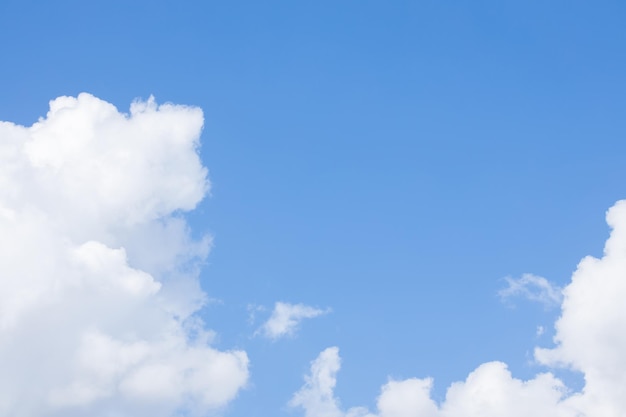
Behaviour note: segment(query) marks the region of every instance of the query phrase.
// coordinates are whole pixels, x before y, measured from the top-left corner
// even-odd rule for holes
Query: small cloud
[[[329,313],[331,309],[319,309],[302,304],[292,304],[281,302],[277,302],[269,319],[259,328],[255,334],[260,334],[268,338],[276,340],[281,337],[294,334],[300,322],[304,319],[317,317]],[[256,311],[259,311],[257,307]]]
[[[531,274],[523,274],[521,278],[515,279],[510,277],[506,277],[507,287],[497,292],[503,303],[514,297],[522,298],[542,304],[545,308],[555,307],[560,305],[563,297],[561,288],[553,284],[546,279],[542,277]]]
[[[257,315],[257,313],[263,312],[267,310],[265,306],[253,304],[248,304],[247,308],[248,314],[248,324],[250,325],[254,325],[256,321]]]
[[[338,347],[329,347],[320,353],[316,359],[311,363],[310,372],[304,376],[305,383],[292,397],[287,406],[293,408],[301,408],[304,412],[304,417],[390,417],[421,416],[439,417],[443,416],[434,401],[430,398],[433,382],[431,378],[418,379],[414,378],[398,381],[390,379],[388,383],[382,386],[377,402],[378,413],[371,413],[367,407],[357,406],[346,410],[342,409],[340,400],[335,394],[337,375],[341,367],[341,360]],[[455,413],[452,417],[457,417]]]
[[[310,374],[305,376],[305,384],[299,391],[295,393],[289,403],[289,407],[301,407],[305,412],[305,417],[316,417],[320,416],[329,417],[343,417],[344,413],[339,409],[339,401],[334,395],[334,390],[336,383],[336,375],[341,366],[341,360],[339,356],[339,349],[336,347],[329,347],[320,353],[319,355],[311,364]]]
[[[536,336],[538,337],[542,336],[545,332],[545,330],[544,326],[540,326],[542,325],[538,326],[537,327],[536,332]]]

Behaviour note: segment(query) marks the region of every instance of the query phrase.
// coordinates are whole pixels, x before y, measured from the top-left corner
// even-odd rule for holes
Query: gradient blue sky
[[[507,277],[532,272],[563,286],[584,254],[599,255],[608,233],[603,212],[624,195],[626,136],[626,3],[619,1],[362,1],[149,1],[58,1],[0,0],[0,119],[29,125],[46,113],[49,99],[86,91],[115,104],[123,112],[135,97],[199,106],[206,114],[201,153],[213,184],[211,197],[189,216],[195,234],[212,233],[215,245],[202,274],[204,288],[216,301],[202,312],[207,324],[219,334],[218,348],[245,348],[251,360],[251,385],[228,407],[229,416],[299,415],[285,406],[312,360],[324,347],[340,346],[343,364],[336,392],[346,405],[371,405],[387,377],[435,377],[435,398],[442,396],[450,382],[462,379],[483,361],[505,360],[517,377],[530,377],[542,369],[531,360],[533,346],[551,346],[551,326],[559,311],[519,300],[506,307],[497,296]],[[333,309],[331,314],[304,322],[296,337],[274,341],[252,336],[257,326],[248,322],[248,305],[271,307],[278,300]],[[537,325],[546,326],[546,335],[536,336]]]

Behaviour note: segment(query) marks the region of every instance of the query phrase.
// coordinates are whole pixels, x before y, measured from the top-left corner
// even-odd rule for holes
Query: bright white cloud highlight
[[[338,353],[338,348],[332,347],[321,352],[317,359],[311,363],[311,374],[305,377],[305,385],[295,394],[290,403],[293,406],[300,406],[304,408],[306,417],[338,417],[343,415],[339,409],[338,401],[334,396],[333,390],[336,384],[336,374],[340,368],[340,359]]]
[[[560,305],[562,298],[562,289],[551,283],[545,278],[531,274],[523,274],[521,278],[515,279],[510,277],[506,277],[507,287],[499,291],[498,294],[503,301],[516,297],[524,298],[541,304],[547,307],[554,307]]]
[[[304,409],[305,413],[305,417],[365,417],[369,415],[364,408],[356,407],[349,410],[345,413],[341,411],[339,401],[334,395],[334,388],[336,384],[336,375],[340,368],[340,362],[339,351],[337,347],[330,347],[321,352],[317,358],[311,364],[310,374],[305,377],[305,384],[299,391],[295,393],[289,404],[292,407],[300,407]]]
[[[248,359],[244,351],[218,351],[210,346],[212,335],[195,314],[208,299],[198,284],[198,264],[208,255],[210,239],[193,240],[181,212],[193,209],[209,190],[206,170],[196,154],[203,122],[201,109],[167,104],[158,106],[153,100],[133,103],[129,114],[122,114],[112,105],[86,93],[75,97],[61,97],[51,101],[48,114],[30,127],[0,121],[0,346],[0,416],[24,417],[73,416],[172,416],[180,413],[199,414],[225,406],[248,381]]]
[[[305,385],[291,398],[290,406],[303,408],[305,417],[499,417],[503,416],[512,417],[544,416],[575,417],[564,399],[565,389],[562,383],[549,373],[541,374],[529,381],[524,381],[513,378],[504,363],[494,362],[483,364],[470,374],[465,381],[452,384],[448,389],[445,400],[442,404],[436,404],[431,397],[432,378],[423,379],[413,378],[400,381],[392,380],[382,386],[377,402],[377,413],[373,414],[363,407],[354,407],[343,412],[339,406],[340,400],[334,396],[333,389],[336,383],[336,374],[339,369],[340,361],[337,347],[325,349],[312,364],[310,374],[305,377]]]
[[[260,334],[271,339],[278,339],[280,337],[294,335],[301,321],[304,319],[314,318],[329,313],[329,309],[323,310],[301,304],[292,304],[281,302],[277,302],[269,319],[258,329],[257,334]]]
[[[585,383],[581,392],[573,392],[549,371],[525,381],[513,377],[503,362],[491,362],[480,365],[464,381],[453,383],[448,389],[444,400],[439,404],[433,401],[430,394],[432,383],[430,378],[390,381],[384,385],[378,398],[376,414],[370,414],[362,408],[353,408],[343,412],[333,392],[340,363],[337,347],[326,349],[312,364],[310,374],[305,377],[305,384],[293,397],[290,404],[303,409],[306,417],[320,416],[341,417],[363,416],[378,417],[524,417],[532,416],[549,417],[620,417],[626,415],[626,331],[626,214],[626,201],[620,201],[607,212],[607,222],[613,231],[606,243],[603,258],[586,257],[580,262],[571,282],[563,289],[562,313],[555,326],[554,348],[536,348],[535,359],[549,368],[565,367],[583,373]],[[539,299],[555,300],[556,290],[544,280],[532,275],[512,283],[513,288],[532,287],[540,293]]]

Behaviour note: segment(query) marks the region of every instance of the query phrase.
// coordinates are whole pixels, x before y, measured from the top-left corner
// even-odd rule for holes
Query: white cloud
[[[550,366],[565,366],[582,372],[585,377],[584,391],[578,403],[581,409],[590,416],[600,415],[609,417],[626,415],[626,365],[626,303],[626,201],[619,201],[607,212],[607,222],[612,229],[610,236],[605,245],[603,257],[599,259],[589,256],[582,260],[572,277],[572,282],[564,290],[564,298],[561,317],[557,321],[555,326],[556,332],[554,339],[557,346],[553,349],[536,349],[535,356],[541,362]]]
[[[114,106],[87,94],[61,98],[51,101],[48,114],[30,127],[0,121],[0,340],[0,416],[170,416],[185,410],[193,415],[225,406],[248,381],[248,359],[244,351],[218,351],[210,346],[212,335],[194,314],[208,300],[198,283],[198,267],[209,251],[210,239],[193,240],[180,212],[193,209],[209,190],[208,176],[197,155],[203,119],[200,109],[169,104],[158,106],[153,99],[132,104],[129,115],[120,113]]]
[[[504,302],[513,297],[519,297],[540,303],[546,307],[554,307],[560,305],[562,298],[562,289],[551,283],[545,278],[531,274],[523,274],[521,278],[515,279],[507,276],[506,279],[508,286],[497,293]]]
[[[338,417],[343,415],[339,408],[338,401],[334,396],[333,390],[336,384],[336,374],[340,367],[340,360],[337,347],[331,347],[321,352],[317,359],[311,363],[311,374],[305,377],[305,385],[295,394],[290,403],[291,406],[300,406],[305,409],[305,417]]]
[[[300,322],[304,319],[317,317],[329,313],[329,309],[323,310],[301,304],[292,304],[281,302],[277,302],[269,319],[260,327],[256,333],[272,339],[277,339],[281,337],[294,334]]]
[[[438,408],[430,398],[430,393],[433,381],[429,378],[423,379],[412,378],[407,380],[399,381],[391,380],[382,387],[377,403],[378,408],[382,416],[389,417],[410,417],[416,415],[426,417],[435,416]]]
[[[582,373],[585,382],[581,392],[573,392],[550,372],[542,373],[526,381],[514,378],[502,362],[491,362],[480,365],[464,381],[453,383],[448,389],[444,400],[437,404],[430,396],[432,382],[429,378],[390,381],[382,387],[377,403],[377,412],[370,417],[525,417],[529,416],[552,417],[620,417],[626,415],[626,331],[626,216],[626,201],[620,201],[608,211],[607,221],[613,230],[605,246],[603,258],[586,257],[580,262],[571,282],[563,289],[562,313],[555,326],[554,348],[537,348],[534,358],[550,368],[566,367]],[[313,364],[302,389],[295,394],[290,404],[304,409],[306,417],[317,415],[317,409],[330,410],[328,415],[334,417],[346,417],[354,415],[368,415],[366,410],[357,407],[343,412],[333,392],[340,363],[337,348],[331,348],[324,351]],[[554,291],[539,277],[527,276],[520,282],[515,280],[513,286],[520,284],[522,289],[529,285],[539,289],[538,299],[554,300]]]
[[[312,364],[310,374],[305,377],[305,385],[292,397],[289,406],[303,408],[305,417],[499,417],[503,416],[512,417],[544,416],[573,417],[577,416],[563,399],[566,392],[562,382],[549,373],[539,375],[528,381],[519,380],[512,377],[505,364],[498,362],[485,363],[472,372],[465,381],[452,384],[449,388],[444,401],[439,405],[431,398],[432,378],[423,379],[413,378],[399,381],[391,380],[382,386],[377,402],[377,413],[370,413],[365,407],[354,407],[343,412],[333,391],[340,362],[337,347],[325,349]]]
[[[311,364],[310,374],[305,377],[305,384],[299,391],[295,393],[289,404],[292,407],[300,407],[304,409],[306,417],[367,417],[366,409],[359,407],[350,409],[345,413],[340,410],[339,401],[334,395],[334,388],[336,384],[336,374],[340,368],[340,362],[339,351],[337,347],[329,347],[320,353],[319,355]]]
[[[266,311],[265,307],[261,305],[252,304],[248,304],[247,306],[248,316],[248,320],[247,320],[249,325],[254,325],[256,321],[257,317],[257,314]]]
[[[545,328],[543,326],[539,325],[536,329],[536,335],[537,337],[542,336],[545,332]]]

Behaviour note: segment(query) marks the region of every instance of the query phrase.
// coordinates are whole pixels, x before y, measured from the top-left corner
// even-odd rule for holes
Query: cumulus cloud
[[[348,416],[352,417],[365,416],[366,410],[358,407],[350,409],[345,413],[341,411],[339,401],[334,395],[334,388],[336,384],[336,375],[340,368],[340,362],[339,351],[337,347],[330,347],[321,352],[319,355],[311,364],[310,374],[305,377],[305,384],[299,391],[295,393],[289,404],[292,407],[300,407],[304,409],[306,417],[339,417]]]
[[[501,300],[506,302],[512,298],[519,297],[527,299],[531,301],[540,303],[545,307],[555,307],[561,304],[562,298],[562,289],[553,284],[543,277],[531,274],[523,274],[521,278],[515,279],[510,277],[506,277],[507,287],[498,291]]]
[[[197,155],[203,120],[201,109],[168,104],[158,106],[153,99],[132,103],[129,114],[120,113],[114,106],[86,93],[75,97],[61,97],[51,101],[48,114],[30,127],[0,121],[0,357],[0,416],[165,416],[203,413],[225,406],[248,381],[248,358],[244,351],[219,351],[210,346],[213,335],[195,314],[208,299],[198,283],[199,265],[208,254],[210,239],[193,240],[182,212],[192,210],[210,189],[207,174]]]
[[[599,259],[589,256],[582,259],[572,277],[572,281],[564,290],[562,313],[555,326],[556,333],[554,337],[556,347],[549,349],[536,349],[535,356],[540,362],[549,366],[563,366],[582,372],[585,377],[585,386],[577,404],[586,415],[591,416],[600,415],[609,417],[626,415],[626,398],[623,394],[626,390],[626,331],[626,268],[626,201],[620,201],[609,210],[606,217],[612,231],[605,245],[603,257]]]
[[[271,339],[277,339],[284,336],[293,335],[297,329],[300,322],[304,319],[317,317],[329,313],[329,309],[322,310],[302,304],[292,304],[281,302],[277,302],[269,319],[257,330],[256,334],[260,334]]]
[[[549,373],[541,374],[528,382],[513,378],[504,363],[498,362],[485,363],[472,372],[465,381],[452,384],[449,388],[444,401],[439,405],[431,398],[432,378],[412,378],[404,380],[391,380],[382,386],[377,402],[377,413],[371,413],[364,407],[353,407],[345,411],[341,409],[339,399],[335,397],[333,390],[336,383],[336,374],[340,367],[340,361],[337,347],[332,347],[323,351],[311,366],[310,374],[305,377],[305,385],[292,397],[289,406],[303,408],[305,417],[478,417],[579,416],[571,411],[564,400],[566,390],[562,382]]]
[[[339,408],[338,401],[334,396],[333,390],[336,384],[336,374],[340,368],[340,360],[337,347],[330,347],[321,352],[318,357],[312,362],[311,367],[310,375],[305,376],[305,385],[295,394],[290,403],[291,406],[300,406],[304,408],[306,417],[338,417],[343,415]]]
[[[569,284],[564,288],[560,316],[555,325],[554,347],[535,349],[535,359],[547,367],[547,371],[527,380],[513,378],[505,363],[491,362],[480,365],[463,381],[453,383],[447,390],[444,400],[438,403],[433,400],[430,393],[433,380],[415,378],[398,381],[392,380],[382,386],[378,401],[375,415],[362,408],[343,410],[333,392],[340,363],[337,347],[326,349],[312,364],[310,374],[305,377],[305,384],[293,397],[290,404],[295,407],[301,407],[307,417],[318,415],[334,417],[362,416],[375,417],[515,417],[539,416],[576,417],[617,417],[626,415],[626,347],[626,234],[626,201],[620,201],[607,212],[607,221],[612,231],[606,243],[602,258],[586,257],[579,264]],[[570,389],[550,371],[558,368],[567,368],[581,373],[584,377],[584,387],[577,392]],[[519,285],[531,285],[548,294],[546,281],[528,275]],[[321,410],[328,414],[316,414]]]

